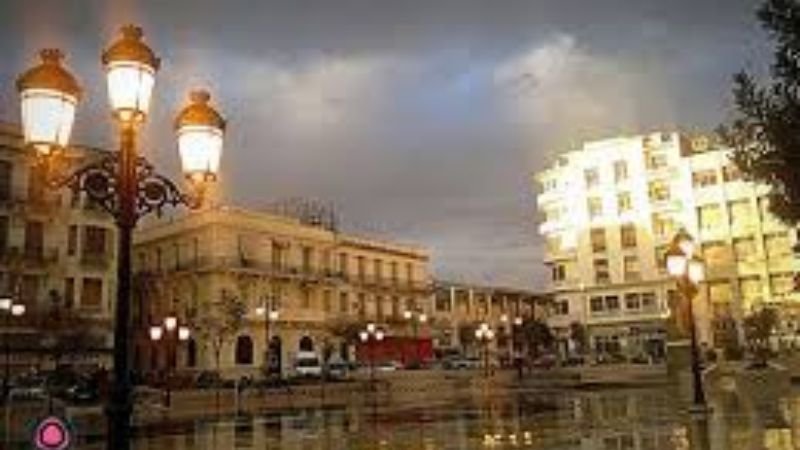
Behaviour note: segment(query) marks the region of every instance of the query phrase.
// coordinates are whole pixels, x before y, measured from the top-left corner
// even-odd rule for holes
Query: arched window
[[[186,367],[192,368],[196,367],[197,361],[197,345],[195,339],[190,339],[187,344],[186,363]]]
[[[314,344],[312,338],[308,336],[304,336],[300,339],[299,344],[299,350],[302,351],[310,351],[308,352],[314,351]]]
[[[235,361],[237,365],[253,365],[253,341],[248,335],[238,336],[236,343],[235,352]]]

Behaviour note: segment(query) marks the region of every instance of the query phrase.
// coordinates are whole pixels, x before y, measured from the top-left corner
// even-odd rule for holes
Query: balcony
[[[33,268],[45,268],[57,262],[59,254],[58,248],[29,247],[24,249],[21,255],[21,260],[26,267]]]
[[[110,267],[111,263],[111,258],[109,254],[104,252],[102,253],[88,252],[84,252],[81,256],[81,265],[86,268],[98,270],[106,270]]]

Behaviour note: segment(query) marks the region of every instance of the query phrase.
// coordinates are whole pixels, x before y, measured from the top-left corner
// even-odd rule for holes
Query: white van
[[[295,360],[294,371],[296,376],[301,377],[321,377],[322,373],[322,368],[319,356],[314,352],[301,351],[297,353]]]

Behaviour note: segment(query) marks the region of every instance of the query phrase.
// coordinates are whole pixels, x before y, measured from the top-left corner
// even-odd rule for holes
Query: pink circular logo
[[[63,450],[67,449],[70,443],[70,436],[69,431],[64,421],[57,417],[51,416],[41,421],[36,428],[34,443],[39,450]]]

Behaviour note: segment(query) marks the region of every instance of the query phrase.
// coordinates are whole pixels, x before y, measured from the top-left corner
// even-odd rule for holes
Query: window
[[[766,252],[768,259],[778,259],[791,256],[791,246],[787,233],[779,233],[775,234],[767,235],[764,242]]]
[[[730,303],[733,299],[731,283],[727,281],[708,282],[709,301],[712,303]]]
[[[391,299],[391,314],[393,318],[400,318],[400,301],[398,297],[394,296]]]
[[[595,228],[590,231],[590,239],[593,251],[594,252],[605,252],[607,247],[606,242],[606,232],[604,228]]]
[[[358,303],[359,315],[363,317],[366,313],[366,294],[362,293],[358,293]]]
[[[666,167],[668,162],[666,154],[652,153],[648,153],[646,156],[646,168],[649,170],[655,170],[660,169]]]
[[[328,290],[324,290],[322,294],[323,296],[323,308],[325,312],[330,312],[332,308],[331,301],[331,292]]]
[[[342,314],[344,314],[348,313],[349,309],[349,296],[347,292],[340,292],[339,297],[339,309]]]
[[[770,284],[773,295],[781,297],[791,293],[794,287],[793,282],[793,278],[791,274],[779,274],[777,275],[772,275],[770,278]]]
[[[75,225],[70,225],[68,229],[67,252],[68,256],[73,256],[77,253],[78,237],[78,227]]]
[[[725,225],[723,219],[722,210],[719,205],[714,204],[699,207],[698,210],[699,224],[701,230],[708,231],[718,229]]]
[[[592,313],[598,313],[603,311],[604,309],[604,304],[603,297],[596,296],[598,297],[592,297],[590,300],[590,309]]]
[[[595,276],[595,280],[597,284],[605,284],[610,282],[610,278],[608,260],[606,259],[595,259],[594,262]]]
[[[84,230],[83,255],[85,257],[96,257],[105,255],[107,246],[106,237],[107,232],[105,228],[94,226],[86,226]]]
[[[544,209],[545,222],[557,222],[561,219],[562,213],[562,209],[559,207],[552,207]]]
[[[603,214],[602,199],[598,197],[592,197],[587,200],[587,205],[589,213],[590,218],[597,218],[602,216]]]
[[[625,281],[637,281],[641,279],[640,265],[638,257],[633,255],[626,255],[623,259],[623,269]]]
[[[552,191],[557,189],[558,185],[557,179],[553,178],[550,179],[545,180],[544,179],[542,183],[543,187],[543,192],[547,192]]]
[[[408,262],[410,263],[406,263],[406,274],[407,280],[409,285],[414,283],[414,274],[413,267],[412,263]]]
[[[0,203],[8,203],[12,198],[12,172],[13,166],[10,161],[0,160]]]
[[[384,312],[383,297],[381,296],[375,296],[375,303],[376,317],[379,321],[384,319]]]
[[[619,161],[615,161],[613,166],[614,170],[615,180],[618,183],[628,179],[628,175],[627,164],[625,161],[621,160]]]
[[[728,203],[731,225],[735,227],[742,227],[754,224],[756,218],[753,212],[750,201],[746,200],[740,200],[738,201],[733,201]]]
[[[552,280],[555,282],[565,281],[566,277],[566,265],[558,263],[553,265],[551,270],[552,274]]]
[[[341,273],[346,275],[348,272],[348,255],[345,253],[340,253],[339,256],[339,270]]]
[[[321,253],[321,259],[320,263],[323,270],[327,273],[329,273],[331,269],[331,254],[330,250],[323,250]]]
[[[716,171],[712,169],[706,170],[699,170],[692,173],[692,179],[693,187],[698,188],[708,187],[713,186],[717,184],[717,175]]]
[[[620,308],[619,297],[615,295],[611,295],[613,296],[606,296],[604,300],[605,302],[605,309],[609,311],[614,311],[619,309]]]
[[[236,365],[253,365],[253,341],[248,335],[242,335],[237,338],[235,348],[235,361]]]
[[[757,276],[740,279],[739,283],[741,295],[748,304],[756,303],[761,301],[763,293],[763,286],[760,277]]]
[[[741,172],[735,164],[730,163],[723,166],[722,173],[723,180],[726,182],[739,181],[742,177]]]
[[[644,311],[654,311],[658,309],[657,298],[655,292],[645,292],[641,294],[641,309]]]
[[[584,175],[586,186],[590,188],[599,185],[599,174],[597,168],[590,168],[584,170]]]
[[[373,270],[375,278],[377,281],[381,281],[383,277],[383,261],[379,259],[375,259],[373,263],[374,270],[373,268]]]
[[[662,180],[657,180],[649,183],[648,187],[648,191],[649,199],[654,202],[664,201],[668,201],[670,198],[670,190],[669,186],[667,182]]]
[[[276,241],[272,241],[271,248],[271,262],[273,267],[277,269],[282,269],[284,262],[284,248],[282,244]]]
[[[673,218],[662,214],[653,214],[652,219],[653,229],[653,233],[658,237],[670,237],[674,235],[676,231],[676,226],[675,222]]]
[[[737,261],[747,261],[757,256],[757,251],[756,246],[755,239],[751,237],[746,238],[738,238],[733,240],[734,251],[735,257]]]
[[[562,300],[555,302],[555,314],[558,315],[564,316],[569,314],[569,301],[567,300]]]
[[[308,309],[312,308],[311,307],[312,301],[312,290],[309,288],[302,288],[301,291],[301,308]]]
[[[30,221],[26,223],[25,234],[25,255],[28,257],[41,259],[43,255],[44,226],[42,222]]]
[[[548,253],[553,254],[558,254],[561,250],[561,237],[558,235],[551,235],[546,238],[546,248]]]
[[[617,208],[619,213],[629,212],[633,209],[632,202],[631,194],[628,192],[622,192],[617,195]]]
[[[75,285],[74,278],[66,278],[64,285],[64,303],[66,308],[70,309],[74,307],[75,299]]]
[[[96,278],[84,278],[82,282],[81,297],[81,308],[86,309],[97,310],[101,309],[103,296],[102,294],[103,286],[102,279]]]
[[[390,271],[392,283],[396,284],[398,281],[399,276],[398,273],[398,264],[395,260],[390,263]]]
[[[303,272],[308,273],[312,272],[313,256],[313,248],[305,245],[302,249],[302,268]]]
[[[625,310],[639,310],[641,307],[641,298],[639,293],[628,293],[624,295],[625,301]]]
[[[7,253],[8,245],[9,224],[9,220],[7,216],[0,216],[0,255],[3,255]]]
[[[359,279],[363,280],[366,276],[366,261],[364,256],[358,256],[357,259],[357,265],[358,275]]]
[[[707,242],[702,245],[702,252],[705,263],[709,266],[723,266],[732,264],[734,256],[732,253],[731,248],[724,242]]]
[[[623,248],[635,248],[637,245],[637,232],[636,228],[634,224],[624,224],[620,230],[621,244]]]

